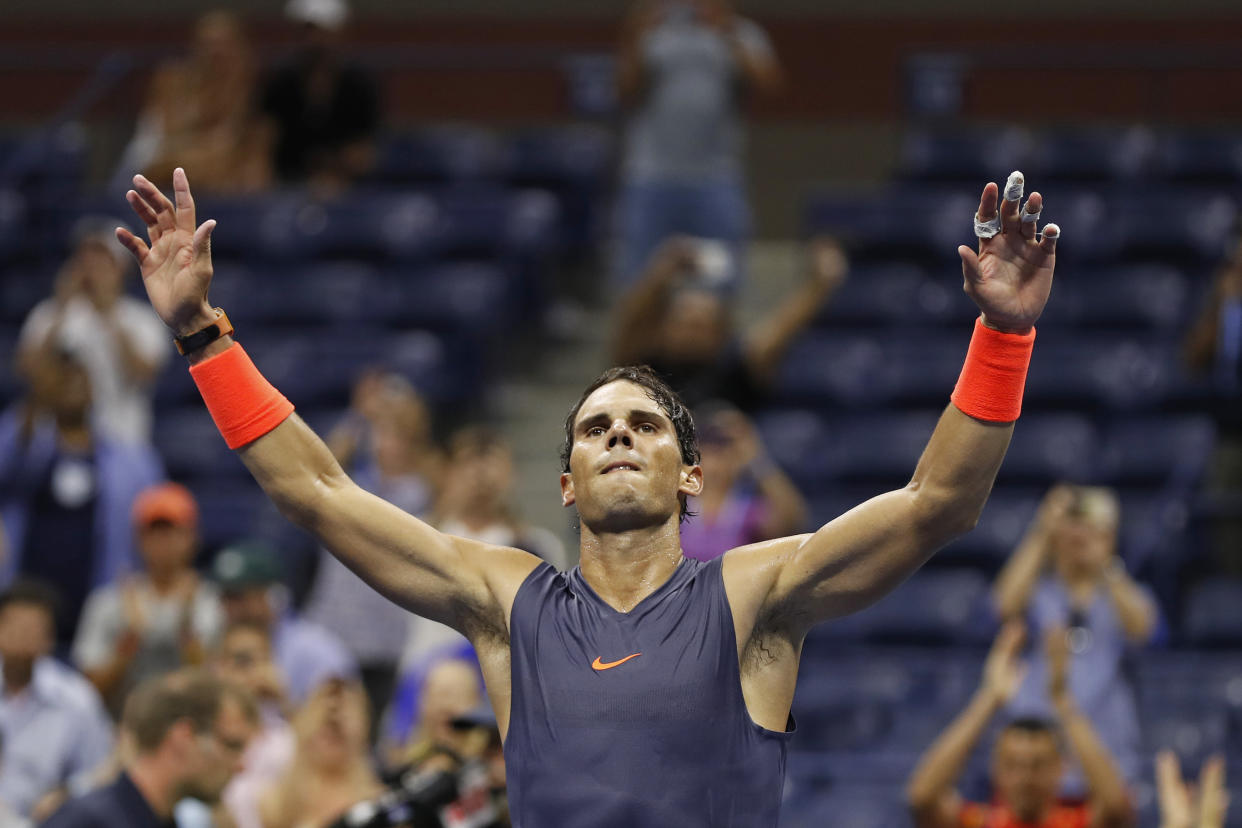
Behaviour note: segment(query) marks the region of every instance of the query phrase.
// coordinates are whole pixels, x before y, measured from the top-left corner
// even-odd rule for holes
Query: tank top
[[[724,587],[721,558],[706,563],[685,558],[669,580],[627,613],[615,611],[592,590],[578,568],[562,573],[543,563],[530,574],[516,594],[511,614],[511,718],[504,748],[511,815],[516,828],[776,828],[793,718],[785,732],[770,731],[753,722],[743,700],[733,620]]]

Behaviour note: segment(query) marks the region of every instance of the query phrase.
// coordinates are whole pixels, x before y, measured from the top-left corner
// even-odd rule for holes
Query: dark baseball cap
[[[283,574],[278,554],[274,548],[262,541],[246,540],[225,547],[214,558],[211,569],[211,575],[223,592],[234,592],[256,587],[265,587],[280,582]]]

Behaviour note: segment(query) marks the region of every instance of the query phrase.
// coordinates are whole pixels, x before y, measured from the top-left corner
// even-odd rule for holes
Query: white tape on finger
[[[1004,200],[1012,202],[1020,201],[1024,194],[1024,175],[1019,171],[1013,171],[1008,178],[1003,193]]]
[[[990,219],[986,221],[981,221],[977,212],[974,217],[974,233],[979,238],[989,239],[997,235],[1001,229],[1001,219],[998,213]]]
[[[1038,221],[1042,212],[1042,204],[1040,210],[1035,212],[1029,212],[1030,208],[1030,202],[1029,201],[1024,205],[1021,216],[1021,221],[1024,223],[1034,223]]]
[[[1043,232],[1040,236],[1041,240],[1047,239],[1058,243],[1061,233],[1059,226],[1051,223],[1046,225]]]

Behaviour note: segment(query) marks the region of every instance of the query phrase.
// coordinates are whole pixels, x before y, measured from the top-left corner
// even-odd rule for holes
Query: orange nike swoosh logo
[[[615,661],[604,663],[598,655],[591,666],[597,671],[607,670],[622,664],[641,655],[641,653],[635,653]]]

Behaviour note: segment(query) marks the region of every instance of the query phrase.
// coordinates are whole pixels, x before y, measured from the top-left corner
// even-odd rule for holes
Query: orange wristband
[[[1035,338],[1034,328],[1027,334],[1004,333],[984,326],[980,317],[977,321],[961,374],[951,397],[953,404],[966,414],[977,419],[994,422],[1014,422],[1020,415],[1024,387]]]
[[[196,384],[216,425],[230,449],[236,449],[259,438],[276,428],[294,411],[294,406],[264,378],[239,344],[235,343],[223,351],[190,367],[190,373]]]

